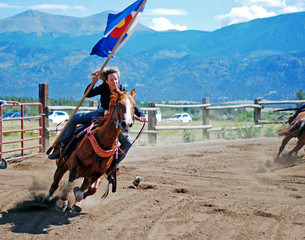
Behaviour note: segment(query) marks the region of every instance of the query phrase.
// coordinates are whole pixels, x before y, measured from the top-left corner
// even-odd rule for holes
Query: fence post
[[[98,106],[98,102],[95,100],[90,100],[89,103],[89,107],[97,107]]]
[[[254,114],[253,118],[254,116],[254,121],[255,125],[259,124],[259,120],[261,120],[261,108],[254,108]],[[257,102],[261,101],[261,98],[257,98],[254,100],[254,104],[260,104]]]
[[[153,111],[148,111],[148,130],[154,131],[156,130],[155,127],[157,124],[156,116],[156,112],[155,110]],[[155,133],[149,133],[148,136],[148,143],[151,144],[157,144],[157,134]],[[153,102],[149,103],[148,102],[148,107],[155,108],[155,103],[151,103]]]
[[[210,124],[209,109],[208,111],[207,107],[203,107],[202,110],[202,121],[203,125],[208,125]],[[206,137],[208,140],[210,136],[208,130],[209,129],[203,129],[203,137]],[[208,98],[203,98],[202,101],[203,104],[209,104],[209,98],[207,97]]]
[[[42,133],[43,143],[42,142],[43,148],[43,152],[46,152],[49,147],[49,134],[47,130],[48,126],[49,128],[48,114],[49,96],[48,84],[39,84],[39,101],[42,105],[43,111],[42,126],[41,126],[43,129]]]

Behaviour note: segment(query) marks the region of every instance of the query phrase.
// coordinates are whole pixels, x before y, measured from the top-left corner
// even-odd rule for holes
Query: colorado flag
[[[95,54],[101,57],[107,57],[109,56],[126,29],[130,22],[134,19],[133,23],[131,25],[127,31],[124,37],[117,48],[116,51],[125,43],[134,31],[136,27],[139,20],[140,16],[144,9],[144,4],[137,16],[135,16],[137,11],[141,6],[143,2],[146,2],[146,0],[139,0],[134,3],[121,12],[117,14],[109,14],[106,29],[105,29],[103,38],[94,46],[90,54],[91,55]]]

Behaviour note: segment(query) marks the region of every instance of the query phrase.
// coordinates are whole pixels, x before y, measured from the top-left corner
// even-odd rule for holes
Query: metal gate
[[[20,103],[11,101],[7,101],[2,104],[0,102],[0,169],[3,169],[7,167],[7,162],[37,155],[41,155],[43,146],[42,135],[43,124],[42,117],[43,111],[41,103]],[[30,116],[26,115],[24,111],[26,106],[37,106],[39,109],[39,116]],[[17,108],[20,112],[13,112],[6,114],[11,116],[3,116],[3,109],[7,107],[12,107]],[[4,129],[4,122],[11,122],[11,129]],[[16,134],[20,133],[20,139],[17,134],[17,139],[13,139],[13,140],[9,138],[10,134]],[[26,153],[26,150],[33,149],[37,148],[37,153]],[[4,155],[13,152],[19,152],[7,158],[4,158]],[[4,147],[14,143],[20,143],[20,145],[11,147]],[[31,126],[27,126],[31,122],[32,122]],[[37,142],[32,145],[34,141]],[[30,131],[33,134],[29,134]],[[18,127],[18,122],[20,124]]]

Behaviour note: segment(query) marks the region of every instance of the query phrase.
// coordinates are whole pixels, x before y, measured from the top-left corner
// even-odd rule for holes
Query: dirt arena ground
[[[136,146],[130,150],[128,157],[121,163],[118,179],[118,188],[116,193],[110,193],[104,202],[99,202],[105,188],[105,181],[97,193],[83,202],[83,212],[79,215],[73,215],[69,212],[59,213],[54,208],[54,200],[48,205],[38,203],[34,197],[47,192],[55,169],[55,162],[47,159],[45,156],[33,158],[14,163],[10,162],[8,168],[0,171],[0,239],[18,239],[22,240],[47,239],[129,239],[252,239],[305,239],[305,163],[304,150],[300,151],[299,156],[287,160],[282,159],[280,164],[276,164],[272,161],[281,143],[281,138],[261,138],[241,140],[217,140],[162,146]],[[135,176],[141,176],[142,180],[138,188],[133,187],[132,181]],[[292,148],[295,141],[291,141],[285,152]],[[77,180],[75,185],[79,185],[81,180]]]

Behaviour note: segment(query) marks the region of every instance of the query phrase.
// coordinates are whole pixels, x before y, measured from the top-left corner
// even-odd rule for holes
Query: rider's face
[[[113,91],[118,87],[119,83],[119,79],[117,73],[112,73],[110,74],[109,74],[107,79],[106,82],[109,86],[110,90]]]

